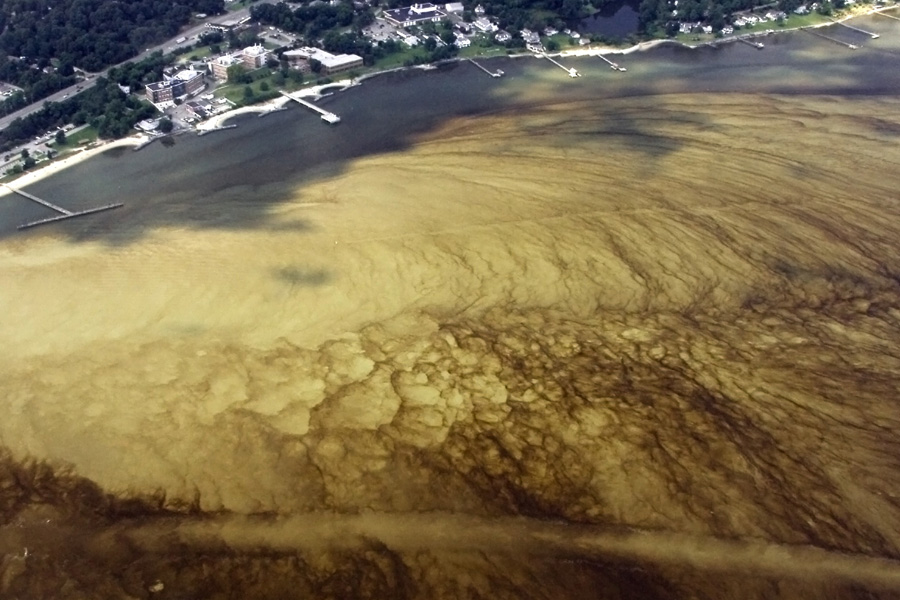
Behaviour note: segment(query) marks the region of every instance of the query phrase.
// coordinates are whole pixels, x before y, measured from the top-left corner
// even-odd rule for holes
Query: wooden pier
[[[40,198],[28,192],[11,186],[7,184],[2,184],[12,192],[50,209],[59,214],[46,218],[26,223],[19,225],[17,229],[21,230],[41,225],[96,213],[117,208],[123,206],[123,203],[116,203],[87,209],[80,211],[73,212]]]
[[[811,34],[846,47],[853,50],[858,49],[858,45],[851,44],[825,35],[815,31],[809,28],[800,28],[801,30]]]
[[[22,224],[17,227],[18,230],[28,229],[37,226],[96,213],[121,207],[123,203],[112,204],[96,207],[77,212],[59,215],[54,216]]]
[[[333,113],[329,112],[310,102],[302,98],[295,96],[283,91],[279,92],[284,96],[301,104],[313,110],[321,115],[321,119],[331,124],[335,124],[341,121],[339,116]]]
[[[498,69],[497,71],[493,72],[490,71],[483,66],[472,59],[468,58],[467,60],[490,76],[496,78],[501,77],[504,73],[503,71]]]
[[[832,21],[836,24],[857,32],[862,33],[869,36],[873,39],[877,39],[881,36],[875,33],[864,30],[847,24],[843,22],[837,21]]]
[[[745,38],[737,38],[738,40],[739,41],[752,46],[758,49],[764,49],[764,44],[763,44],[759,42],[754,42]]]
[[[603,60],[608,63],[611,68],[616,71],[625,72],[627,69],[618,65],[618,64],[608,59],[604,55],[600,54],[598,56]]]
[[[885,14],[885,13],[881,11],[885,9],[879,9],[881,10],[876,10],[871,14],[873,14],[896,20],[900,20],[900,18],[897,17],[892,15]],[[889,8],[894,8],[892,7],[886,7]]]
[[[574,78],[581,76],[576,69],[572,68],[568,68],[564,66],[546,54],[540,54],[554,64],[562,69],[568,73],[569,77]]]

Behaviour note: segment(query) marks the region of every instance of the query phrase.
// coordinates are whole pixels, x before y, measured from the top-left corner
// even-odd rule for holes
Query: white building
[[[412,6],[386,10],[383,13],[386,20],[395,25],[401,27],[406,27],[425,22],[437,22],[446,17],[446,13],[435,5],[430,3],[414,4]]]
[[[226,55],[218,57],[209,63],[211,71],[214,77],[219,80],[226,80],[228,77],[228,68],[242,62],[232,55]]]
[[[266,48],[258,44],[243,49],[241,56],[242,63],[249,69],[256,69],[261,67],[265,64],[268,54]]]
[[[475,28],[482,32],[487,33],[492,33],[498,31],[498,26],[490,21],[487,17],[479,17],[472,23]]]
[[[362,57],[351,54],[344,54],[334,55],[326,51],[316,48],[306,47],[285,52],[283,56],[292,66],[304,72],[311,72],[311,61],[315,60],[322,65],[322,74],[328,75],[352,69],[363,65]]]

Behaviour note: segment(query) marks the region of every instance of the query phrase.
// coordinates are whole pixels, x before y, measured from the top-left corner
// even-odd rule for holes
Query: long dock
[[[878,39],[881,35],[871,32],[849,25],[844,22],[838,21],[832,21],[836,24],[857,32],[862,33],[869,36],[873,39]]]
[[[564,66],[558,62],[545,53],[541,55],[554,64],[562,69],[567,72],[570,77],[575,78],[581,76],[576,69],[572,68],[568,68]]]
[[[322,120],[332,124],[340,122],[340,117],[333,113],[329,112],[314,104],[302,98],[295,96],[281,90],[281,94],[313,110],[321,115]]]
[[[608,63],[611,68],[616,71],[625,72],[627,69],[618,65],[618,64],[608,59],[604,55],[600,54],[598,56],[603,60]]]
[[[895,16],[886,14],[880,10],[876,10],[871,13],[877,15],[896,20],[900,20],[900,18],[899,18]],[[894,8],[892,7],[887,7],[890,8]]]
[[[21,230],[44,224],[50,223],[95,213],[116,208],[123,206],[123,203],[118,203],[95,207],[76,212],[70,211],[57,205],[40,198],[30,193],[20,189],[12,187],[8,184],[2,184],[12,192],[59,213],[58,215],[22,224],[17,229]]]
[[[758,49],[763,49],[765,45],[759,42],[754,42],[745,38],[737,38],[738,40],[739,41],[752,46]]]
[[[800,28],[801,30],[811,34],[822,38],[835,43],[842,45],[850,49],[858,49],[858,46],[825,35],[815,31],[809,28]]]
[[[40,198],[23,190],[15,188],[9,185],[4,183],[4,186],[14,193],[31,200],[65,216],[72,216],[74,213]]]
[[[487,69],[483,66],[472,59],[468,58],[467,60],[490,76],[496,78],[501,77],[504,73],[503,71],[498,69],[496,72],[492,72]]]
[[[37,226],[96,213],[121,207],[124,203],[116,203],[92,208],[77,212],[69,212],[66,214],[59,215],[22,224],[17,227],[18,230],[26,229]]]

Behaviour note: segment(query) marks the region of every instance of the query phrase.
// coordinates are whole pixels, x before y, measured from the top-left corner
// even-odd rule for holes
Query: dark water
[[[455,117],[517,110],[549,97],[564,101],[687,92],[748,92],[850,94],[891,94],[900,85],[900,71],[884,67],[894,56],[891,49],[846,53],[824,40],[800,33],[767,37],[765,52],[739,43],[693,49],[670,45],[616,59],[628,68],[628,74],[611,73],[598,58],[565,58],[565,64],[575,66],[585,75],[574,85],[559,68],[532,58],[491,60],[507,74],[502,80],[491,79],[469,64],[452,64],[437,71],[413,71],[382,76],[322,100],[322,105],[342,116],[338,127],[327,127],[310,111],[297,107],[261,118],[250,116],[237,117],[238,128],[201,137],[180,135],[172,148],[156,143],[138,152],[119,149],[31,186],[28,190],[71,209],[123,201],[126,208],[53,227],[58,232],[79,239],[98,237],[119,244],[155,227],[170,224],[200,228],[265,226],[264,208],[277,202],[303,181],[335,175],[356,158],[404,149],[418,136]],[[0,203],[0,236],[18,235],[16,224],[49,215],[47,210],[19,198]],[[835,66],[834,52],[842,52],[839,70]],[[873,20],[870,30],[885,25]],[[223,196],[240,196],[234,201],[223,200]],[[215,200],[217,211],[206,208]],[[38,230],[23,235],[42,235]]]
[[[640,2],[636,0],[625,0],[620,2],[611,2],[595,13],[578,24],[578,31],[587,34],[599,34],[611,38],[623,38],[638,32],[639,22],[639,11]]]

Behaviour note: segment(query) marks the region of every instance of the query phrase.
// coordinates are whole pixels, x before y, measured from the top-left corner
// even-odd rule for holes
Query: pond
[[[599,11],[579,23],[578,31],[587,34],[597,34],[605,36],[621,38],[637,32],[639,24],[639,10],[640,0],[620,0],[606,5]]]

